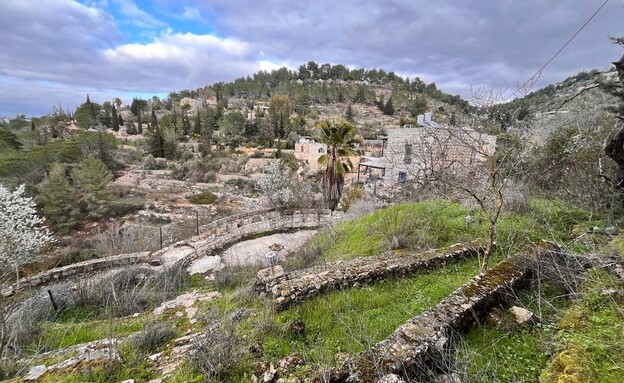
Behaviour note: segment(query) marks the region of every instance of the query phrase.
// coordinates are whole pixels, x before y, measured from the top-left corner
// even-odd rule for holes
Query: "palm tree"
[[[352,170],[353,165],[348,156],[355,156],[359,153],[354,149],[356,128],[352,125],[345,121],[335,124],[328,121],[323,121],[318,124],[321,133],[316,139],[317,141],[327,145],[327,151],[318,160],[319,164],[326,167],[323,179],[323,193],[326,206],[333,212],[336,208],[341,199],[344,183],[344,174]]]

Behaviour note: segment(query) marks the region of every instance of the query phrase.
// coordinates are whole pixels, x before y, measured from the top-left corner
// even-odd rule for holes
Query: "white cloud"
[[[135,25],[140,28],[151,29],[165,28],[167,24],[145,11],[141,9],[135,4],[133,0],[113,0],[114,4],[118,6],[120,11],[126,18],[124,22]]]
[[[204,19],[197,8],[192,7],[184,6],[182,16],[182,18],[193,21],[204,22],[206,21]]]

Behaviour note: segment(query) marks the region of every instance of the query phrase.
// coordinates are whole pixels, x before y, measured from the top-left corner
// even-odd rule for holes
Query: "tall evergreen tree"
[[[31,119],[31,131],[35,132],[36,131],[36,127],[35,123],[33,119]]]
[[[391,95],[387,101],[384,107],[383,112],[384,114],[389,115],[394,115],[395,111],[393,104],[393,99]]]
[[[156,129],[154,128],[158,127],[158,121],[155,110],[152,106],[150,124],[151,129]]]
[[[199,109],[196,114],[196,117],[194,123],[193,132],[198,135],[201,135],[202,128],[201,123],[201,119]]]
[[[120,123],[115,105],[113,105],[112,108],[111,115],[112,113],[111,122],[111,126],[113,131],[117,132],[119,131]]]
[[[140,111],[139,112],[137,118],[138,125],[137,132],[138,130],[138,134],[142,134],[143,130],[142,121],[142,115]]]

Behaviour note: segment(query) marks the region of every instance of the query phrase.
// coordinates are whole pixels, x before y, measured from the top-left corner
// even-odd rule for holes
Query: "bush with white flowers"
[[[17,271],[20,267],[29,262],[36,253],[47,243],[53,240],[49,231],[42,226],[43,218],[37,215],[36,206],[32,198],[26,197],[24,185],[20,186],[13,192],[0,184],[0,276],[11,271]]]
[[[289,171],[280,165],[279,161],[275,160],[270,162],[268,166],[264,170],[263,175],[259,178],[258,183],[260,189],[269,199],[274,206],[285,206],[291,203],[295,197],[291,185],[291,179],[292,177]]]

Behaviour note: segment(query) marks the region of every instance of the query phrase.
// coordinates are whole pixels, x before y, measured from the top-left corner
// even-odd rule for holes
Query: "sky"
[[[412,78],[416,75],[427,82],[435,82],[443,91],[469,99],[482,88],[511,93],[534,74],[587,20],[605,0],[378,0],[264,0],[0,0],[0,23],[4,32],[0,44],[0,116],[10,117],[21,113],[35,116],[50,113],[55,104],[73,110],[89,96],[99,103],[118,97],[128,101],[134,96],[149,98],[153,95],[164,97],[170,92],[199,87],[285,66],[294,69],[307,62],[342,64],[356,68],[379,68]],[[610,43],[609,36],[624,36],[624,0],[610,0],[597,16],[541,75],[534,85],[535,89],[564,79],[583,70],[605,69],[622,55],[623,49]]]

